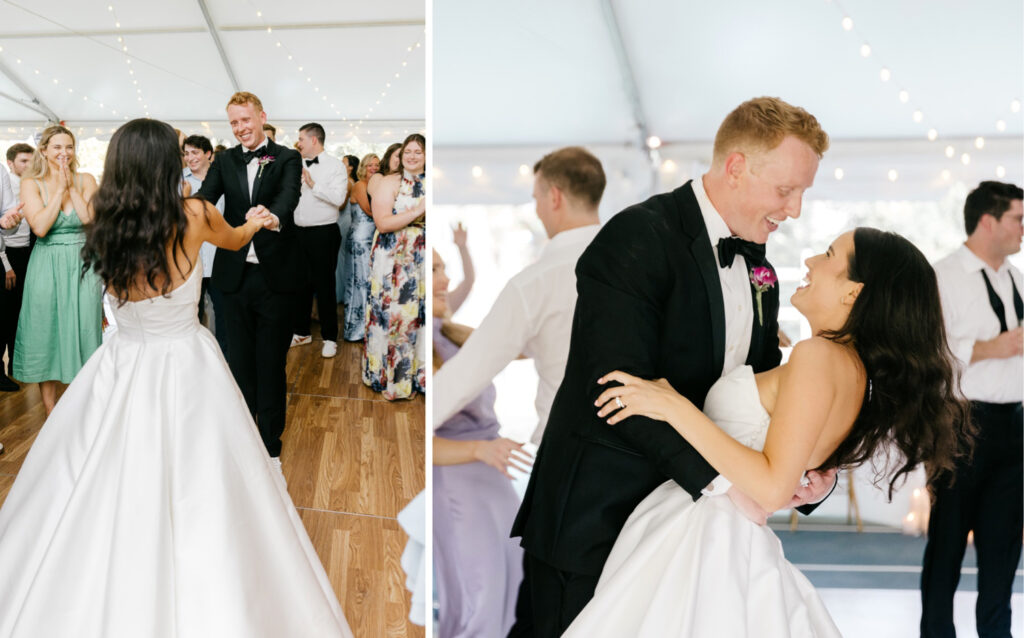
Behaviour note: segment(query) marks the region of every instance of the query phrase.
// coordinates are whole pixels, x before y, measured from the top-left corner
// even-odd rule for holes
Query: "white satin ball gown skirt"
[[[574,638],[619,638],[626,637],[665,638],[842,638],[810,581],[784,557],[780,539],[766,526],[759,526],[747,519],[726,496],[703,497],[695,503],[686,491],[671,480],[659,486],[637,506],[626,522],[603,569],[594,596],[563,636]],[[740,366],[714,383],[705,400],[704,412],[726,433],[750,448],[762,450],[770,419],[760,402],[754,374],[750,366]]]
[[[187,282],[166,297],[114,307],[119,331],[89,359],[40,431],[0,512],[0,637],[23,638],[257,638],[348,637],[352,635],[326,575],[280,477],[272,467],[250,414],[214,338],[195,318],[202,266],[196,265]]]

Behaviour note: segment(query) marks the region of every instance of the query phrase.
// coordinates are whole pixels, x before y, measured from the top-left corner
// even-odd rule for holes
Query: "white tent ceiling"
[[[234,90],[247,90],[259,95],[271,122],[283,125],[319,120],[342,137],[388,133],[388,140],[400,137],[403,130],[422,130],[425,116],[425,12],[423,0],[393,0],[383,3],[296,0],[288,3],[247,0],[3,0],[0,5],[0,126],[6,129],[40,125],[53,116],[70,124],[107,130],[128,118],[148,115],[193,130],[205,122],[216,137],[229,137],[223,107]]]
[[[441,203],[513,202],[514,178],[490,181],[471,178],[471,166],[490,163],[490,153],[502,146],[499,162],[533,165],[538,150],[580,143],[597,148],[602,157],[627,155],[633,174],[651,172],[638,149],[648,134],[664,141],[659,153],[683,168],[708,162],[712,137],[725,114],[742,101],[756,95],[775,95],[814,112],[835,143],[819,173],[819,186],[841,165],[847,180],[818,196],[920,198],[940,194],[948,183],[995,179],[1000,165],[1007,181],[1021,181],[1024,83],[1024,3],[1014,0],[966,3],[955,0],[816,0],[701,2],[666,0],[524,0],[514,3],[482,3],[469,0],[449,0],[433,5],[433,158],[453,187],[434,190]],[[895,186],[889,185],[888,170],[901,174]],[[884,66],[892,76],[884,83],[880,76]],[[945,157],[945,146],[954,146],[954,157]],[[850,17],[852,29],[845,30],[842,18]],[[984,149],[974,147],[978,136],[984,138]],[[865,194],[864,184],[878,186]],[[926,139],[934,127],[936,140]]]

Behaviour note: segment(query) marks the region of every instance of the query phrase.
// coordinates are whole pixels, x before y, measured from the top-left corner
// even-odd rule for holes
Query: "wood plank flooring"
[[[396,521],[396,515],[425,485],[425,412],[423,396],[408,401],[388,402],[362,384],[360,374],[362,343],[339,343],[337,357],[325,360],[320,356],[321,342],[316,336],[312,344],[293,348],[288,355],[289,400],[282,463],[289,491],[340,601],[350,626],[357,637],[424,637],[424,629],[407,621],[410,601],[399,559],[408,539]],[[27,385],[16,393],[0,393],[0,441],[6,448],[0,459],[0,505],[5,498],[45,416],[37,385]],[[319,333],[319,324],[313,323],[314,336]]]

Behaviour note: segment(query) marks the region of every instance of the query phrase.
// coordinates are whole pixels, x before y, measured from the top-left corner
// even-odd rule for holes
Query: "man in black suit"
[[[249,216],[258,215],[265,218],[265,228],[271,231],[258,233],[250,244],[239,251],[217,250],[210,284],[224,292],[224,311],[228,335],[228,363],[258,427],[265,446],[276,466],[280,470],[281,436],[285,426],[286,396],[286,356],[290,344],[293,295],[299,284],[295,258],[293,212],[300,198],[301,159],[299,153],[267,139],[263,130],[266,117],[260,100],[252,93],[240,92],[232,96],[226,108],[233,134],[240,144],[221,154],[211,166],[199,192],[207,201],[215,202],[225,196],[224,218],[232,226],[242,225]]]
[[[512,530],[526,551],[516,622],[509,636],[559,636],[591,598],[613,543],[631,511],[658,485],[671,478],[698,500],[704,493],[727,493],[750,517],[763,522],[768,514],[736,490],[666,423],[635,415],[611,428],[598,414],[594,402],[604,388],[596,380],[615,369],[648,379],[666,378],[676,390],[701,407],[711,385],[726,372],[746,362],[758,372],[778,366],[781,358],[777,338],[778,286],[765,291],[760,304],[755,303],[748,270],[770,266],[764,258],[764,242],[786,218],[799,216],[803,192],[810,187],[829,139],[812,115],[775,98],[759,98],[743,103],[728,116],[716,135],[712,168],[705,176],[618,213],[606,224],[577,262],[577,299],[566,373],[556,396],[524,500]],[[814,477],[793,504],[817,501],[835,484],[833,474]]]

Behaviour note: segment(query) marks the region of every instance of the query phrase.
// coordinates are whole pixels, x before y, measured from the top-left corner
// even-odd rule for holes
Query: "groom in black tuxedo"
[[[598,378],[616,369],[648,379],[663,378],[700,408],[711,385],[724,373],[746,362],[758,373],[780,364],[778,337],[778,285],[762,290],[760,311],[749,275],[754,268],[772,268],[763,256],[766,239],[786,218],[799,216],[803,192],[810,186],[829,139],[812,115],[775,98],[757,98],[741,105],[726,118],[716,136],[712,168],[705,176],[618,213],[606,224],[577,262],[577,299],[566,373],[556,396],[525,497],[512,531],[525,549],[524,574],[511,636],[559,636],[591,598],[614,541],[632,510],[661,483],[672,478],[697,500],[705,493],[726,493],[753,519],[767,516],[754,502],[734,489],[668,424],[636,415],[612,427],[597,416]],[[795,503],[817,501],[834,485],[831,476],[817,477]]]
[[[266,118],[260,99],[251,93],[239,92],[232,96],[226,108],[232,131],[240,144],[220,154],[212,164],[198,194],[214,203],[225,195],[224,218],[231,226],[240,226],[253,214],[265,218],[264,230],[256,234],[250,244],[238,251],[217,250],[210,284],[224,292],[224,311],[228,336],[228,363],[257,425],[268,452],[280,469],[281,437],[285,427],[286,393],[285,363],[292,333],[290,321],[295,292],[300,284],[294,249],[293,212],[300,198],[301,159],[297,151],[281,146],[266,138],[263,128]]]

